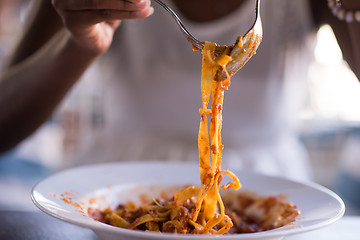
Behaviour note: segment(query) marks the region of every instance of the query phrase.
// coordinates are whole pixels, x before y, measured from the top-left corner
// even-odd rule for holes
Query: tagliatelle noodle
[[[202,52],[203,57],[202,62],[201,91],[202,107],[199,111],[201,115],[198,138],[199,161],[201,185],[198,193],[196,203],[196,210],[193,215],[193,222],[201,225],[200,229],[198,225],[194,226],[202,233],[214,233],[223,234],[232,226],[232,222],[225,214],[225,209],[219,191],[220,184],[222,179],[222,174],[227,174],[235,181],[223,186],[223,189],[232,188],[236,190],[241,187],[239,179],[234,174],[229,171],[221,171],[221,164],[223,146],[221,142],[222,116],[223,101],[224,97],[224,92],[230,85],[230,77],[226,70],[226,65],[231,61],[231,57],[225,53],[216,57],[215,53],[216,43],[206,42]],[[224,70],[227,75],[226,79],[222,81],[215,81],[216,72],[220,69]],[[213,228],[225,220],[225,225],[220,230],[214,231]],[[210,102],[210,96],[212,100],[211,105],[211,109],[207,109]],[[210,132],[208,125],[208,115],[210,118]],[[217,212],[218,205],[220,208],[220,213]]]

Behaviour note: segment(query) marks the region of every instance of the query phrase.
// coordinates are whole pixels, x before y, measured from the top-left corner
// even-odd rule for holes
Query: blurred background
[[[360,107],[360,86],[359,82],[343,60],[342,55],[330,26],[323,26],[317,33],[317,42],[314,52],[315,57],[308,73],[308,101],[300,115],[302,121],[301,138],[308,151],[314,171],[314,181],[329,188],[339,194],[344,200],[347,206],[346,215],[360,215]],[[71,155],[82,145],[81,139],[89,138],[101,129],[104,120],[102,110],[104,94],[98,82],[94,82],[88,75],[95,75],[89,70],[68,95],[51,119],[35,133],[12,150],[0,156],[0,209],[21,210],[34,210],[35,208],[30,199],[31,188],[40,180],[53,173],[67,167]],[[21,31],[30,1],[26,0],[0,0],[0,68],[4,63],[4,59],[10,52],[16,40],[16,34]]]

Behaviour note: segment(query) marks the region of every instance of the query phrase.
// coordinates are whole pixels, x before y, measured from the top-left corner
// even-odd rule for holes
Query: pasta
[[[292,221],[298,214],[296,207],[284,203],[284,199],[255,197],[251,194],[242,194],[239,203],[249,203],[245,206],[252,210],[248,210],[247,216],[243,214],[243,209],[230,208],[229,214],[226,212],[224,203],[219,192],[220,188],[224,190],[231,188],[237,190],[241,188],[240,180],[230,171],[221,169],[223,145],[221,141],[222,111],[224,92],[230,85],[230,76],[227,67],[233,59],[230,55],[232,47],[223,47],[223,54],[215,54],[216,44],[206,41],[202,53],[202,64],[201,87],[202,108],[200,108],[200,122],[198,138],[199,163],[201,186],[189,186],[176,193],[171,199],[158,198],[137,208],[134,203],[122,204],[113,210],[109,208],[101,212],[90,209],[89,214],[96,219],[111,225],[124,228],[151,231],[200,234],[225,234],[231,229],[232,233],[261,231],[273,228]],[[261,226],[260,221],[265,223],[264,219],[256,220],[250,213],[256,211],[257,206],[269,201],[275,206],[283,206],[278,208],[284,210],[275,214],[275,217],[267,217],[267,219],[278,219],[283,215],[285,220],[278,224],[271,225],[272,221],[268,224]],[[225,185],[220,186],[223,178],[223,174],[227,175],[233,180]],[[238,220],[243,218],[249,222],[257,222],[256,228],[253,224],[246,225],[246,221]],[[242,42],[238,41],[236,47],[241,47]],[[231,74],[236,73],[232,70]]]
[[[222,174],[228,174],[234,181],[227,184],[221,188],[226,189],[231,187],[236,190],[241,187],[239,179],[234,174],[229,171],[225,171],[221,170],[221,162],[223,146],[221,142],[222,111],[224,92],[230,84],[230,77],[226,70],[226,65],[231,61],[231,57],[225,54],[215,57],[215,51],[216,45],[213,43],[206,42],[203,51],[201,85],[202,109],[199,110],[201,116],[198,139],[199,159],[201,186],[197,196],[195,212],[191,221],[199,233],[209,233],[222,234],[228,231],[232,225],[232,221],[225,213],[225,209],[219,192],[219,188],[222,178]],[[216,81],[215,77],[219,69],[225,70],[227,77],[224,81]],[[213,228],[224,221],[226,222],[223,227],[215,231]],[[206,108],[208,107],[210,96],[212,99],[211,109]],[[207,116],[210,116],[210,132],[209,130]],[[217,214],[217,207],[219,203],[221,213]]]
[[[94,209],[89,209],[88,215],[99,221],[113,226],[130,229],[146,231],[163,232],[186,234],[192,234],[201,233],[197,230],[203,230],[201,224],[197,225],[190,223],[192,213],[195,209],[196,198],[191,198],[174,207],[174,198],[163,196],[156,199],[148,199],[142,204],[137,206],[132,202],[128,202],[124,204],[120,204],[114,209],[108,208],[104,210]],[[269,196],[264,197],[252,192],[241,191],[237,192],[232,191],[223,195],[224,203],[227,215],[226,220],[230,217],[233,225],[226,234],[251,233],[269,230],[283,226],[292,222],[300,214],[296,206],[290,203],[286,202],[286,197],[283,195]],[[223,221],[209,231],[210,235],[215,233],[225,226],[226,221]]]

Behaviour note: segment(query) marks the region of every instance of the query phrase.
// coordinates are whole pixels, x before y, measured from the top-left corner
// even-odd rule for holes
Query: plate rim
[[[137,231],[120,228],[94,221],[92,222],[76,220],[58,214],[48,209],[40,203],[36,197],[37,193],[42,194],[37,191],[37,187],[41,184],[46,183],[49,179],[56,178],[64,174],[81,169],[90,169],[101,166],[104,167],[108,167],[114,165],[129,166],[149,165],[154,166],[158,165],[161,167],[165,165],[180,165],[198,166],[198,165],[190,162],[172,161],[173,162],[155,161],[132,161],[130,162],[117,162],[97,163],[78,166],[71,168],[65,169],[41,180],[33,186],[30,196],[32,201],[42,212],[62,221],[82,227],[88,228],[97,233],[97,231],[102,232],[120,233],[124,236],[133,237],[139,236],[139,234],[148,239],[187,239],[194,238],[194,234],[180,234],[162,233]],[[317,183],[309,181],[296,181],[279,176],[270,175],[253,171],[252,174],[262,176],[268,177],[280,180],[285,180],[289,182],[300,184],[305,186],[322,192],[334,198],[340,205],[340,211],[334,216],[326,220],[324,220],[316,224],[309,226],[291,229],[282,229],[283,227],[262,232],[252,233],[247,233],[228,235],[196,235],[196,239],[218,239],[222,240],[233,239],[259,239],[262,237],[281,237],[315,230],[329,225],[340,219],[345,214],[345,205],[342,199],[333,191]],[[235,172],[246,171],[241,169]]]

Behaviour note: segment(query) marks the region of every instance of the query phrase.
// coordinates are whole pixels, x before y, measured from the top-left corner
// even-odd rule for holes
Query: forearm
[[[332,2],[333,6],[328,7],[328,0],[309,0],[313,11],[313,17],[315,25],[319,26],[323,24],[329,24],[332,28],[342,52],[344,58],[347,62],[352,70],[360,81],[360,49],[359,45],[360,39],[360,23],[353,21],[351,24],[344,20],[340,20],[337,16],[334,16],[332,7],[335,7],[335,0]],[[360,10],[360,0],[343,0],[341,1],[343,8],[349,11]]]
[[[150,5],[150,0],[111,0],[107,1],[91,0],[84,1],[80,0],[38,0],[33,9],[33,14],[16,49],[8,63],[6,72],[2,74],[0,81],[0,153],[14,146],[46,121],[67,92],[80,77],[90,64],[99,56],[106,52],[112,43],[114,32],[120,24],[122,20],[127,19],[145,18],[152,14],[153,10]]]
[[[19,64],[11,68],[4,72],[0,81],[0,152],[11,148],[24,138],[29,135],[50,117],[52,113],[68,91],[80,77],[87,68],[96,58],[97,54],[81,47],[73,42],[66,30],[62,30],[59,34],[55,35],[52,40],[35,54]]]
[[[351,41],[351,45],[352,53],[351,60],[349,61],[348,62],[350,66],[360,81],[360,22],[352,21],[354,22],[347,23],[347,28],[349,33],[349,37]],[[353,11],[360,10],[360,1],[358,0],[342,0],[342,4],[345,10]]]

